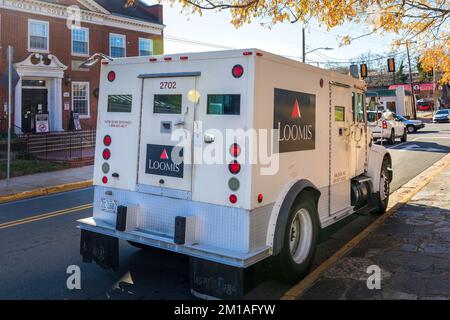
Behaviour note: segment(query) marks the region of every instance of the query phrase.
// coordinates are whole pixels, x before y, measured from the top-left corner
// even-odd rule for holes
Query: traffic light
[[[395,59],[393,58],[391,58],[387,60],[388,62],[388,72],[396,72]]]
[[[361,64],[360,67],[360,73],[362,78],[364,79],[368,77],[368,71],[367,64]]]

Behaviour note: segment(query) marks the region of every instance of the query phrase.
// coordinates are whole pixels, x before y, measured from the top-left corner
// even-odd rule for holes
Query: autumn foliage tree
[[[161,2],[180,3],[184,11],[200,14],[205,10],[214,10],[218,11],[229,10],[231,14],[231,23],[237,27],[256,21],[269,26],[284,22],[298,23],[307,23],[313,18],[328,29],[348,23],[364,24],[370,27],[370,31],[357,37],[358,38],[377,33],[393,33],[397,35],[394,46],[404,46],[407,42],[419,52],[421,66],[425,69],[433,69],[443,73],[442,82],[450,82],[450,32],[449,28],[450,0],[307,0],[296,1],[292,0],[160,0]],[[341,39],[342,44],[348,44],[357,38],[343,35]],[[138,0],[128,0],[129,5]]]

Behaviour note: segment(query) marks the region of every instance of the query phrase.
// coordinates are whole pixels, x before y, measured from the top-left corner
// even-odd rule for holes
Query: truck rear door
[[[140,191],[160,194],[164,194],[163,190],[171,190],[192,191],[192,156],[190,142],[193,132],[195,108],[196,85],[199,73],[173,73],[169,74],[153,74],[140,76],[143,80],[143,91],[141,113],[138,182],[138,187]]]

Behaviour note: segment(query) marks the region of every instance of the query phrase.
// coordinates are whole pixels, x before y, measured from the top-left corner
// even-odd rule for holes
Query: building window
[[[72,98],[73,112],[78,114],[82,117],[90,117],[89,102],[89,82],[72,82]]]
[[[139,38],[139,56],[149,56],[153,55],[153,40],[149,39]]]
[[[89,53],[89,29],[85,28],[73,28],[72,31],[72,54],[77,55],[88,55]]]
[[[110,34],[110,56],[114,58],[118,58],[125,57],[126,55],[126,51],[125,47],[126,41],[126,37],[123,35],[114,34]]]
[[[29,51],[49,51],[49,23],[45,21],[29,20]]]

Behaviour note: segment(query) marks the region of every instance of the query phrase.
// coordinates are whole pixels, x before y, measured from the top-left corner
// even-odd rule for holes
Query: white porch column
[[[49,91],[48,95],[49,99],[48,104],[50,116],[50,131],[54,132],[56,131],[58,132],[63,131],[62,124],[62,78],[51,78],[49,86]]]
[[[14,108],[14,126],[15,126],[13,131],[17,134],[21,134],[22,120],[22,78],[20,78],[17,84],[15,89]]]
[[[62,79],[60,78],[56,78],[55,81],[55,93],[56,97],[55,102],[55,123],[54,121],[56,131],[60,132],[64,131],[63,128],[63,121],[62,117],[63,115],[62,94]]]

